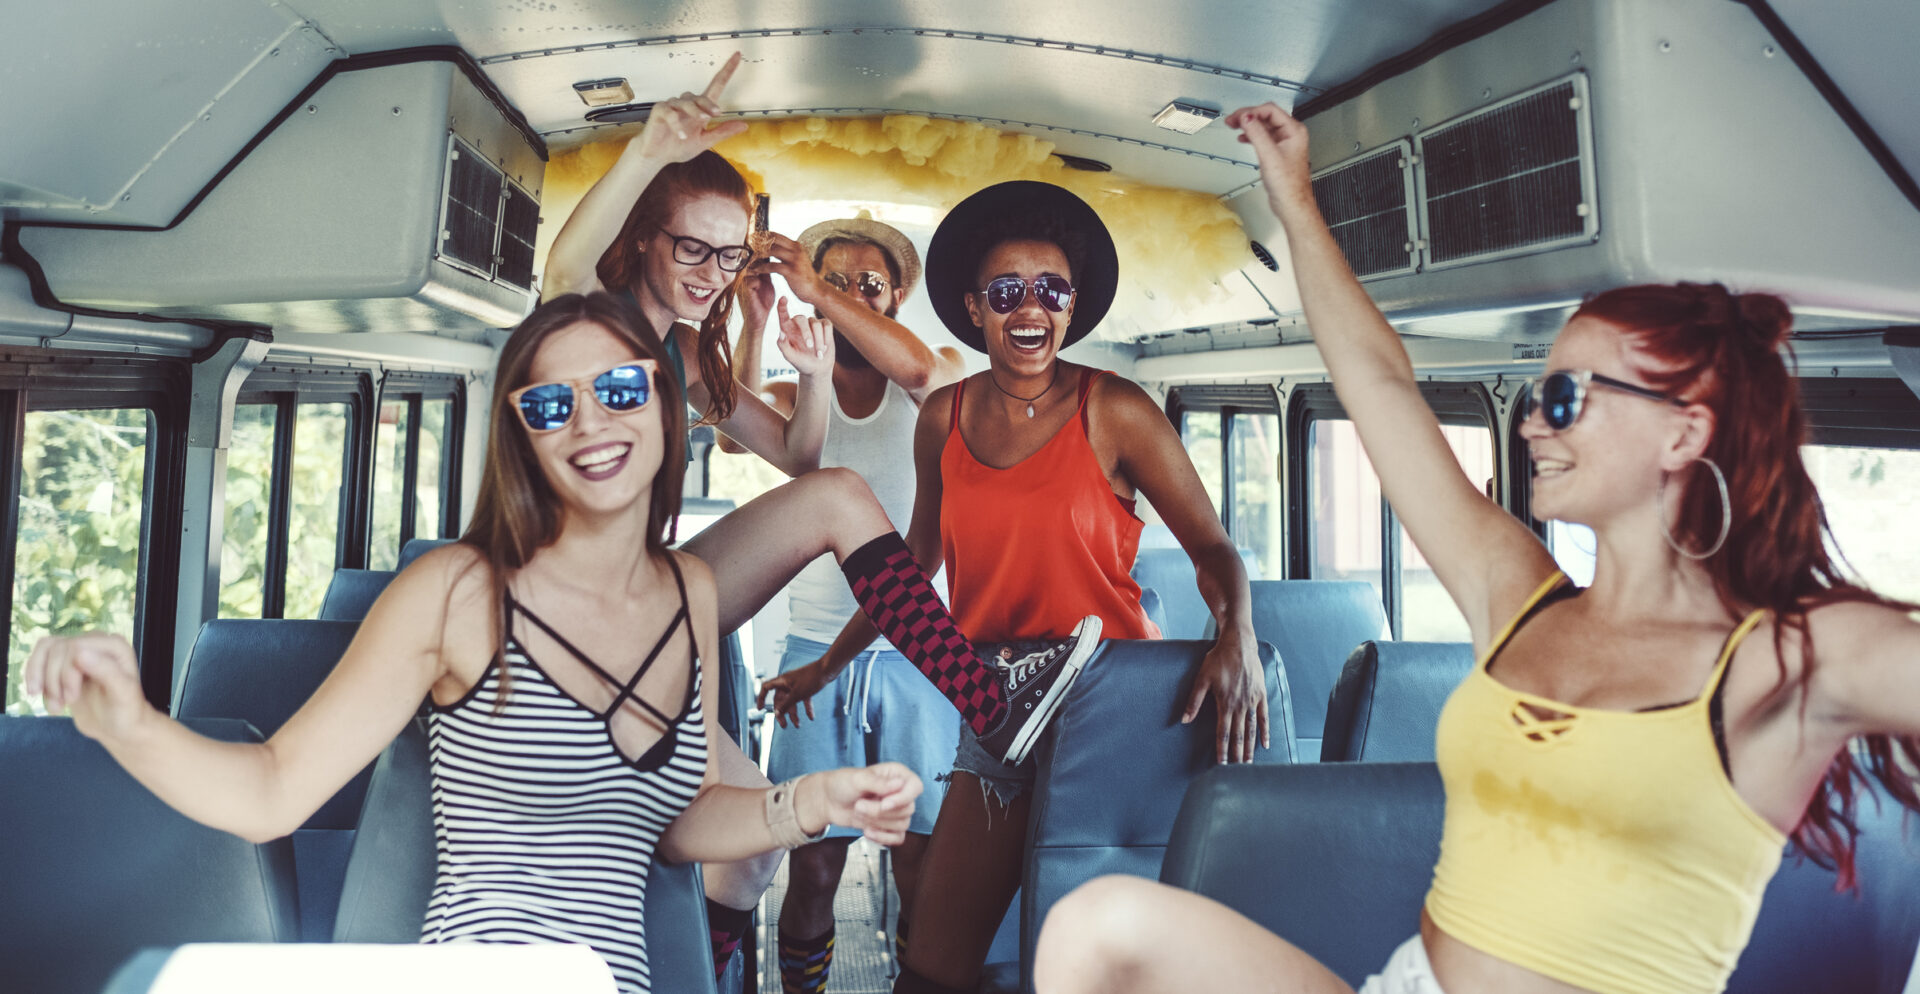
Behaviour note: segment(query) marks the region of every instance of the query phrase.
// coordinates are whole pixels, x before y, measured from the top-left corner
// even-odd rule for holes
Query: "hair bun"
[[[1780,348],[1789,339],[1794,318],[1786,301],[1778,295],[1767,293],[1744,293],[1734,296],[1733,302],[1741,323],[1751,334],[1757,343],[1771,350]]]

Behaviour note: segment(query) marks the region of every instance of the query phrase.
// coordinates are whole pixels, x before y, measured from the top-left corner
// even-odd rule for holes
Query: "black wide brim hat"
[[[973,324],[964,297],[982,288],[974,286],[982,257],[996,244],[1014,237],[1002,219],[1052,217],[1084,240],[1084,254],[1071,278],[1076,291],[1072,318],[1060,346],[1064,349],[1083,338],[1105,318],[1117,289],[1117,253],[1108,229],[1090,205],[1062,187],[1037,181],[1010,181],[988,187],[964,199],[947,214],[933,235],[926,257],[925,279],[932,306],[951,334],[975,351],[986,352],[983,332]]]

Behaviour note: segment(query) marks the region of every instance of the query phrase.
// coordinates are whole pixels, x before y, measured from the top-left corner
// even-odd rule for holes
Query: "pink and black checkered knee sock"
[[[899,534],[889,532],[865,544],[846,557],[841,567],[859,604],[881,634],[915,665],[958,710],[975,734],[983,734],[997,723],[1006,710],[1000,683],[989,664],[979,658],[970,642],[960,633],[924,571]]]

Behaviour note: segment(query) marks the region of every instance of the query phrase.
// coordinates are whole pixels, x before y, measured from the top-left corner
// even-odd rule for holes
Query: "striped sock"
[[[831,926],[824,934],[813,939],[795,940],[782,931],[778,937],[778,956],[783,994],[821,994],[826,990],[833,954],[835,931]]]
[[[979,658],[970,642],[961,634],[923,569],[898,533],[888,532],[849,554],[841,566],[861,607],[882,634],[954,704],[975,734],[985,734],[1006,711],[1001,685],[992,667]]]
[[[754,909],[735,909],[707,899],[706,908],[710,929],[710,939],[716,980],[722,976],[746,934],[751,929]]]

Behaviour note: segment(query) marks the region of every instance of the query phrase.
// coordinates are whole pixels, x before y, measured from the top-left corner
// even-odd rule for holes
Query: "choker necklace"
[[[1025,414],[1030,419],[1035,416],[1033,402],[1041,398],[1052,389],[1057,382],[1059,363],[1057,359],[1053,365],[1053,374],[1049,381],[1048,386],[1039,393],[1030,398],[1021,397],[1006,390],[998,384],[997,379],[990,368],[987,370],[990,382],[1003,394],[1026,403]]]

